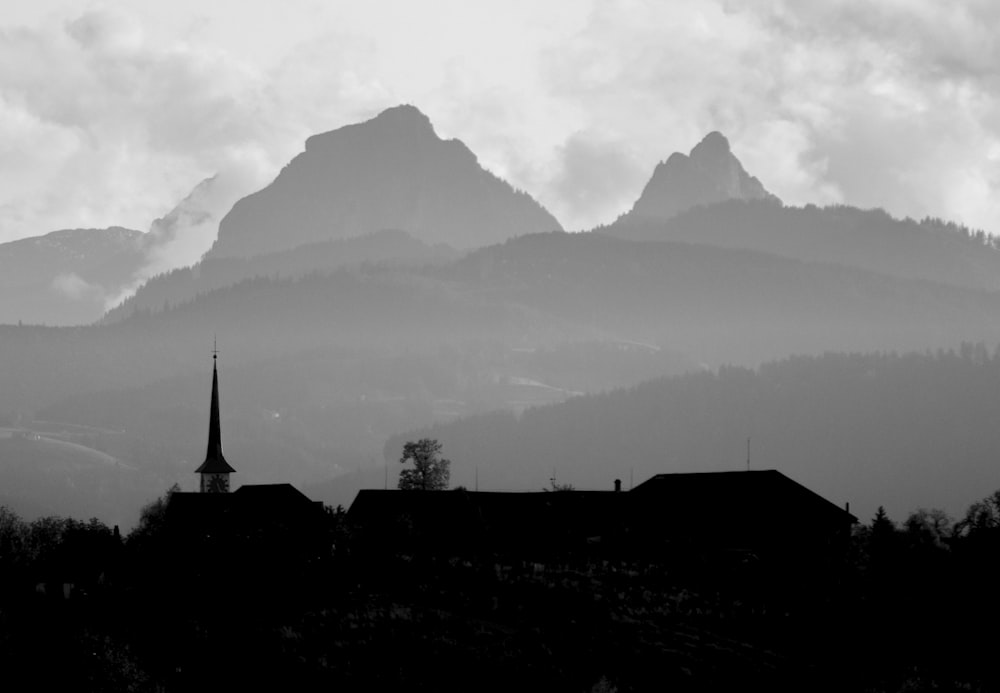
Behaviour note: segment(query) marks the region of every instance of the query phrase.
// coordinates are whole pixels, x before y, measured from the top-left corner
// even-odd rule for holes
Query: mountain
[[[153,221],[146,236],[146,247],[148,259],[143,278],[179,267],[194,265],[210,249],[217,236],[219,222],[242,195],[243,183],[237,176],[219,174],[200,181],[189,194],[164,216]]]
[[[428,437],[439,440],[451,464],[451,484],[471,487],[477,477],[480,490],[545,488],[552,476],[579,489],[610,489],[615,478],[637,485],[656,473],[737,470],[746,469],[748,437],[752,469],[776,469],[838,504],[850,502],[852,511],[866,522],[881,504],[898,520],[919,508],[941,508],[959,518],[970,504],[1000,488],[996,467],[1000,430],[993,424],[1000,416],[1000,352],[965,344],[956,352],[889,354],[830,353],[815,357],[795,357],[762,365],[758,369],[730,368],[655,380],[637,386],[529,410],[518,416],[501,411],[403,433],[388,440],[384,453],[393,487],[403,442]]]
[[[37,324],[64,325],[84,324],[99,319],[105,308],[105,302],[127,282],[142,262],[142,232],[121,227],[111,227],[102,229],[69,229],[56,231],[40,236],[21,239],[0,245],[0,323],[28,322]]]
[[[731,200],[711,205],[693,208],[665,221],[619,223],[600,229],[600,233],[635,240],[683,241],[730,248],[749,249],[806,261],[845,265],[902,278],[928,280],[971,289],[1000,291],[1000,248],[981,232],[977,234],[964,227],[930,218],[918,222],[911,219],[895,219],[881,209],[864,210],[842,205],[820,208],[810,204],[803,208],[788,207],[762,200]]]
[[[625,226],[631,224],[667,220],[690,208],[730,200],[766,200],[778,202],[778,198],[767,191],[758,179],[748,174],[738,159],[732,154],[728,140],[720,132],[711,132],[686,155],[676,152],[656,167],[651,178],[630,211],[621,217],[615,224]]]
[[[246,258],[238,257],[208,257],[191,267],[185,267],[152,277],[127,298],[105,315],[104,323],[117,322],[137,311],[155,312],[190,301],[200,294],[229,286],[254,277],[297,277],[316,272],[330,272],[341,268],[366,264],[380,264],[400,267],[442,263],[456,258],[461,254],[451,247],[443,245],[430,246],[401,231],[380,231],[353,238],[301,245],[293,249]]]
[[[459,140],[442,140],[436,135],[429,119],[415,107],[406,105],[387,109],[371,120],[308,138],[304,152],[295,157],[265,189],[239,200],[221,221],[218,238],[207,257],[249,257],[293,248],[300,245],[352,237],[387,229],[402,230],[429,244],[443,243],[462,250],[487,245],[516,235],[560,229],[558,221],[537,202],[481,167],[473,153]]]

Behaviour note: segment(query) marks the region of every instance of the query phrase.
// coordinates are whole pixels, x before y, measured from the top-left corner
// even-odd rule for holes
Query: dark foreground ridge
[[[145,509],[141,525],[124,540],[104,525],[49,518],[28,524],[0,510],[0,649],[6,680],[29,681],[39,690],[469,690],[641,691],[652,688],[682,691],[750,690],[802,691],[996,690],[996,631],[974,627],[1000,617],[994,588],[1000,532],[997,496],[976,505],[954,531],[932,513],[915,513],[900,530],[882,514],[846,534],[851,515],[775,472],[748,472],[703,481],[752,494],[762,483],[774,493],[729,507],[726,495],[705,502],[677,475],[663,475],[629,492],[555,491],[519,495],[448,490],[362,492],[350,512],[318,508],[289,486],[242,487],[233,493],[170,494]],[[670,507],[682,497],[695,512]]]
[[[0,660],[6,679],[37,690],[118,691],[316,690],[803,691],[995,690],[1000,683],[994,661],[1000,633],[975,626],[1000,619],[994,584],[1000,557],[1000,491],[974,506],[956,525],[938,511],[917,511],[899,528],[880,510],[868,525],[776,470],[655,475],[632,490],[580,491],[561,485],[535,494],[453,490],[361,491],[348,512],[314,503],[289,484],[245,485],[230,492],[229,475],[239,471],[222,456],[218,376],[214,373],[209,445],[198,494],[173,489],[143,510],[140,525],[125,539],[101,523],[45,518],[28,523],[0,507]]]

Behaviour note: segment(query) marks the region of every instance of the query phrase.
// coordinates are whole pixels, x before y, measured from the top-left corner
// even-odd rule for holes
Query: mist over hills
[[[103,430],[126,430],[130,445],[99,450],[166,482],[189,479],[193,453],[203,444],[204,420],[195,411],[207,397],[207,336],[217,334],[223,351],[223,392],[231,394],[233,423],[226,428],[227,451],[240,450],[248,478],[273,473],[300,483],[319,483],[324,469],[330,475],[372,466],[385,438],[402,431],[496,409],[513,411],[694,369],[699,364],[756,363],[797,353],[821,353],[828,350],[923,349],[955,344],[959,339],[1000,342],[1000,303],[995,295],[831,265],[812,264],[751,251],[681,243],[623,241],[596,234],[558,233],[520,237],[435,267],[367,266],[281,278],[258,277],[198,295],[192,301],[154,313],[139,312],[111,325],[75,329],[0,326],[0,418],[33,431],[38,419]],[[69,441],[88,445],[86,436]]]
[[[138,311],[155,312],[190,301],[200,294],[229,286],[254,277],[295,277],[322,271],[329,272],[343,267],[358,266],[366,263],[401,266],[416,266],[439,263],[457,258],[461,254],[451,247],[443,245],[430,246],[403,232],[386,230],[347,239],[306,244],[289,250],[244,258],[236,257],[207,257],[192,267],[181,268],[151,278],[132,295],[105,315],[104,323],[116,322]]]
[[[22,322],[46,325],[85,325],[99,320],[109,308],[131,294],[151,276],[196,262],[215,239],[219,219],[235,200],[238,183],[228,178],[215,176],[201,182],[164,216],[153,220],[147,233],[116,226],[103,229],[65,229],[0,245],[0,324]]]
[[[899,279],[854,268],[792,260],[758,252],[682,243],[622,241],[599,234],[552,233],[523,237],[475,252],[437,271],[438,275],[460,281],[484,295],[504,295],[510,300],[617,337],[669,346],[703,363],[755,365],[762,361],[797,353],[820,353],[827,350],[924,349],[950,345],[962,340],[992,342],[1000,336],[997,318],[1000,300],[995,294],[966,290],[923,281]]]
[[[0,323],[15,323],[21,320],[36,324],[77,324],[98,319],[104,312],[108,297],[115,294],[124,283],[128,282],[142,261],[142,232],[121,227],[110,227],[103,229],[67,229],[0,244]]]
[[[192,368],[202,361],[206,335],[217,334],[222,344],[239,345],[229,357],[245,363],[333,345],[370,348],[375,352],[418,351],[475,342],[527,347],[585,340],[649,343],[686,354],[693,362],[753,364],[770,358],[829,350],[925,349],[966,341],[1000,341],[1000,303],[995,295],[830,265],[812,264],[751,251],[678,243],[621,241],[596,234],[557,233],[525,236],[475,252],[442,267],[346,269],[285,279],[257,278],[199,295],[196,299],[155,315],[138,315],[109,326],[62,330],[9,326],[0,327],[4,348],[0,356],[0,406],[29,408],[81,391],[138,385]]]
[[[208,257],[244,257],[288,249],[304,244],[351,237],[386,229],[402,230],[429,244],[443,243],[461,249],[491,244],[519,234],[562,229],[557,220],[527,194],[518,191],[481,167],[473,153],[458,140],[440,140],[427,117],[411,105],[387,109],[371,120],[308,138],[304,152],[293,159],[268,187],[237,202],[220,224],[218,240],[209,252]]]

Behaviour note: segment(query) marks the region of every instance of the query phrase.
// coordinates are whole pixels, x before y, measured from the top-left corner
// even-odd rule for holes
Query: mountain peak
[[[412,104],[401,104],[396,106],[388,108],[382,111],[372,120],[377,123],[398,126],[410,127],[433,131],[433,127],[429,117]]]
[[[692,207],[735,199],[778,199],[765,189],[758,179],[748,174],[732,152],[727,138],[719,131],[711,131],[686,155],[676,152],[655,168],[653,175],[631,210],[618,221],[625,223],[666,220]]]
[[[561,228],[557,220],[538,203],[481,167],[473,153],[458,140],[443,140],[437,136],[429,118],[413,105],[405,104],[386,109],[373,118],[308,138],[305,151],[294,158],[268,187],[237,202],[220,223],[217,242],[207,255],[214,257],[236,256],[245,257],[290,249],[300,245],[359,236],[387,229],[404,230],[427,244],[442,243],[462,249],[497,243],[517,235]]]
[[[731,151],[728,139],[721,133],[717,131],[712,131],[705,136],[690,152],[690,158],[696,160],[715,160],[731,156]]]
[[[306,152],[313,152],[324,147],[331,142],[335,142],[344,131],[363,131],[377,138],[389,138],[413,140],[422,139],[438,139],[429,117],[415,106],[408,104],[402,104],[385,109],[369,120],[310,136],[306,141]]]

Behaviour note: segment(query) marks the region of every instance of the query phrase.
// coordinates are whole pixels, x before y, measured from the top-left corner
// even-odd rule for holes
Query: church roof
[[[222,449],[219,404],[219,393],[217,365],[214,361],[209,434],[205,461],[194,471],[201,474],[232,473],[236,471],[225,459]]]

